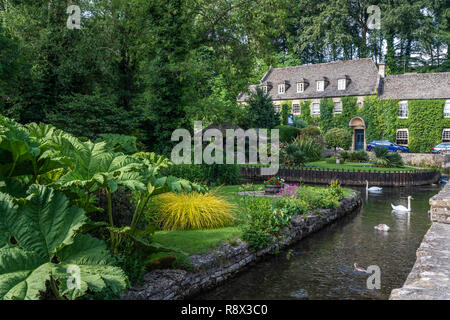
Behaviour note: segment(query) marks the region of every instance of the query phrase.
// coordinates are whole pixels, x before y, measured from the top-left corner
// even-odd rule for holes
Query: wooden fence
[[[332,180],[337,180],[343,185],[349,185],[360,186],[365,185],[367,180],[370,185],[385,186],[416,186],[433,184],[438,182],[441,176],[440,171],[434,170],[415,171],[411,172],[407,171],[383,172],[377,171],[357,171],[335,170],[320,169],[294,168],[280,168],[276,176],[284,179],[289,183],[295,183],[301,181],[305,183],[320,184],[328,184]],[[261,167],[241,167],[241,174],[243,179],[255,182],[262,182],[268,178],[268,176],[261,176]]]

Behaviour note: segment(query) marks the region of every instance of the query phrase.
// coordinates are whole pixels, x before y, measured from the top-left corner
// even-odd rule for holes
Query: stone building
[[[385,64],[381,63],[377,67],[371,58],[341,61],[327,63],[280,68],[270,68],[257,85],[250,85],[248,91],[239,94],[236,101],[244,106],[249,96],[249,92],[255,92],[258,86],[271,97],[276,111],[279,112],[283,103],[290,102],[292,106],[292,114],[301,115],[301,102],[310,101],[310,117],[320,117],[320,101],[324,98],[332,99],[334,103],[334,114],[340,114],[343,110],[342,97],[355,97],[359,108],[363,107],[365,98],[369,96],[376,96],[380,99],[395,99],[400,100],[398,104],[398,115],[399,119],[405,119],[409,116],[408,105],[408,100],[429,99],[446,99],[445,105],[442,111],[444,117],[450,117],[450,72],[442,73],[391,75],[385,76]],[[353,129],[353,150],[365,150],[367,142],[366,135],[366,121],[361,117],[356,117],[350,120],[349,126]],[[408,128],[401,128],[396,131],[396,143],[407,146],[409,142],[409,135]],[[450,127],[443,129],[443,141],[450,141]]]

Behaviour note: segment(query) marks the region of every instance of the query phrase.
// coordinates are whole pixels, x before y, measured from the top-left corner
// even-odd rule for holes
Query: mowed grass
[[[419,170],[411,167],[397,168],[382,168],[373,166],[371,163],[347,162],[343,164],[329,164],[324,160],[320,160],[322,161],[311,162],[307,164],[307,167],[312,168],[317,168],[331,170],[338,170],[369,171],[386,172],[407,171],[409,172],[414,171],[419,171]]]
[[[205,253],[211,249],[218,246],[227,241],[237,240],[241,234],[239,227],[227,227],[225,228],[198,230],[172,231],[159,231],[155,233],[153,240],[163,245],[179,249],[190,255]]]

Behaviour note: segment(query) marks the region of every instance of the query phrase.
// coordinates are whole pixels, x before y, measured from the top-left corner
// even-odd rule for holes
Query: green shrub
[[[323,149],[323,146],[315,139],[307,136],[305,137],[297,137],[292,143],[292,144],[297,146],[302,152],[306,158],[308,162],[318,161],[321,157]]]
[[[271,199],[260,197],[243,197],[240,208],[241,207],[245,214],[246,220],[242,225],[242,240],[247,241],[254,249],[261,249],[269,246],[273,240],[273,233],[276,228],[276,220],[273,219],[273,212]]]
[[[404,164],[401,156],[397,153],[393,153],[388,151],[388,149],[381,147],[375,147],[374,149],[375,157],[376,157],[372,162],[375,166],[379,167],[398,168],[404,167]]]
[[[340,154],[341,158],[351,162],[367,162],[369,161],[369,157],[368,153],[363,150],[358,150],[360,151],[354,151],[350,152],[344,151],[340,152]]]
[[[303,128],[301,131],[301,136],[304,137],[308,137],[315,138],[321,135],[320,129],[318,127],[314,126],[310,126]]]
[[[338,148],[349,149],[351,145],[352,141],[352,137],[348,130],[339,128],[333,128],[326,132],[324,136],[324,140],[325,144],[336,149]]]
[[[118,134],[100,134],[100,138],[96,142],[106,141],[107,145],[106,144],[107,148],[115,152],[121,152],[125,154],[129,154],[130,155],[136,153],[138,150],[136,144],[137,138],[133,136],[124,135]]]
[[[283,103],[281,107],[281,121],[282,125],[288,125],[289,115],[291,112],[292,106],[291,108],[291,103],[290,103],[286,102],[288,103]]]
[[[308,124],[306,121],[301,118],[301,116],[295,115],[294,118],[294,127],[301,129],[305,128],[309,125]]]
[[[304,165],[307,161],[307,159],[300,147],[294,144],[289,144],[281,153],[281,158],[282,162],[286,165],[293,165],[300,166]]]
[[[283,125],[279,125],[274,128],[279,130],[280,142],[285,143],[289,143],[293,141],[300,133],[301,131],[300,129],[293,126]]]

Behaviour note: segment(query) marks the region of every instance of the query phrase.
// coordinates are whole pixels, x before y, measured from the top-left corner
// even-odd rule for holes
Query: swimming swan
[[[411,211],[411,200],[413,200],[415,199],[410,196],[408,196],[408,205],[407,209],[406,207],[402,205],[394,206],[392,203],[391,206],[394,211],[409,212]]]
[[[382,190],[382,188],[380,187],[374,186],[369,188],[369,184],[367,180],[366,181],[366,191],[371,192],[381,192]]]
[[[390,230],[390,227],[385,224],[380,224],[376,226],[373,228],[379,231],[384,231],[386,232]]]

